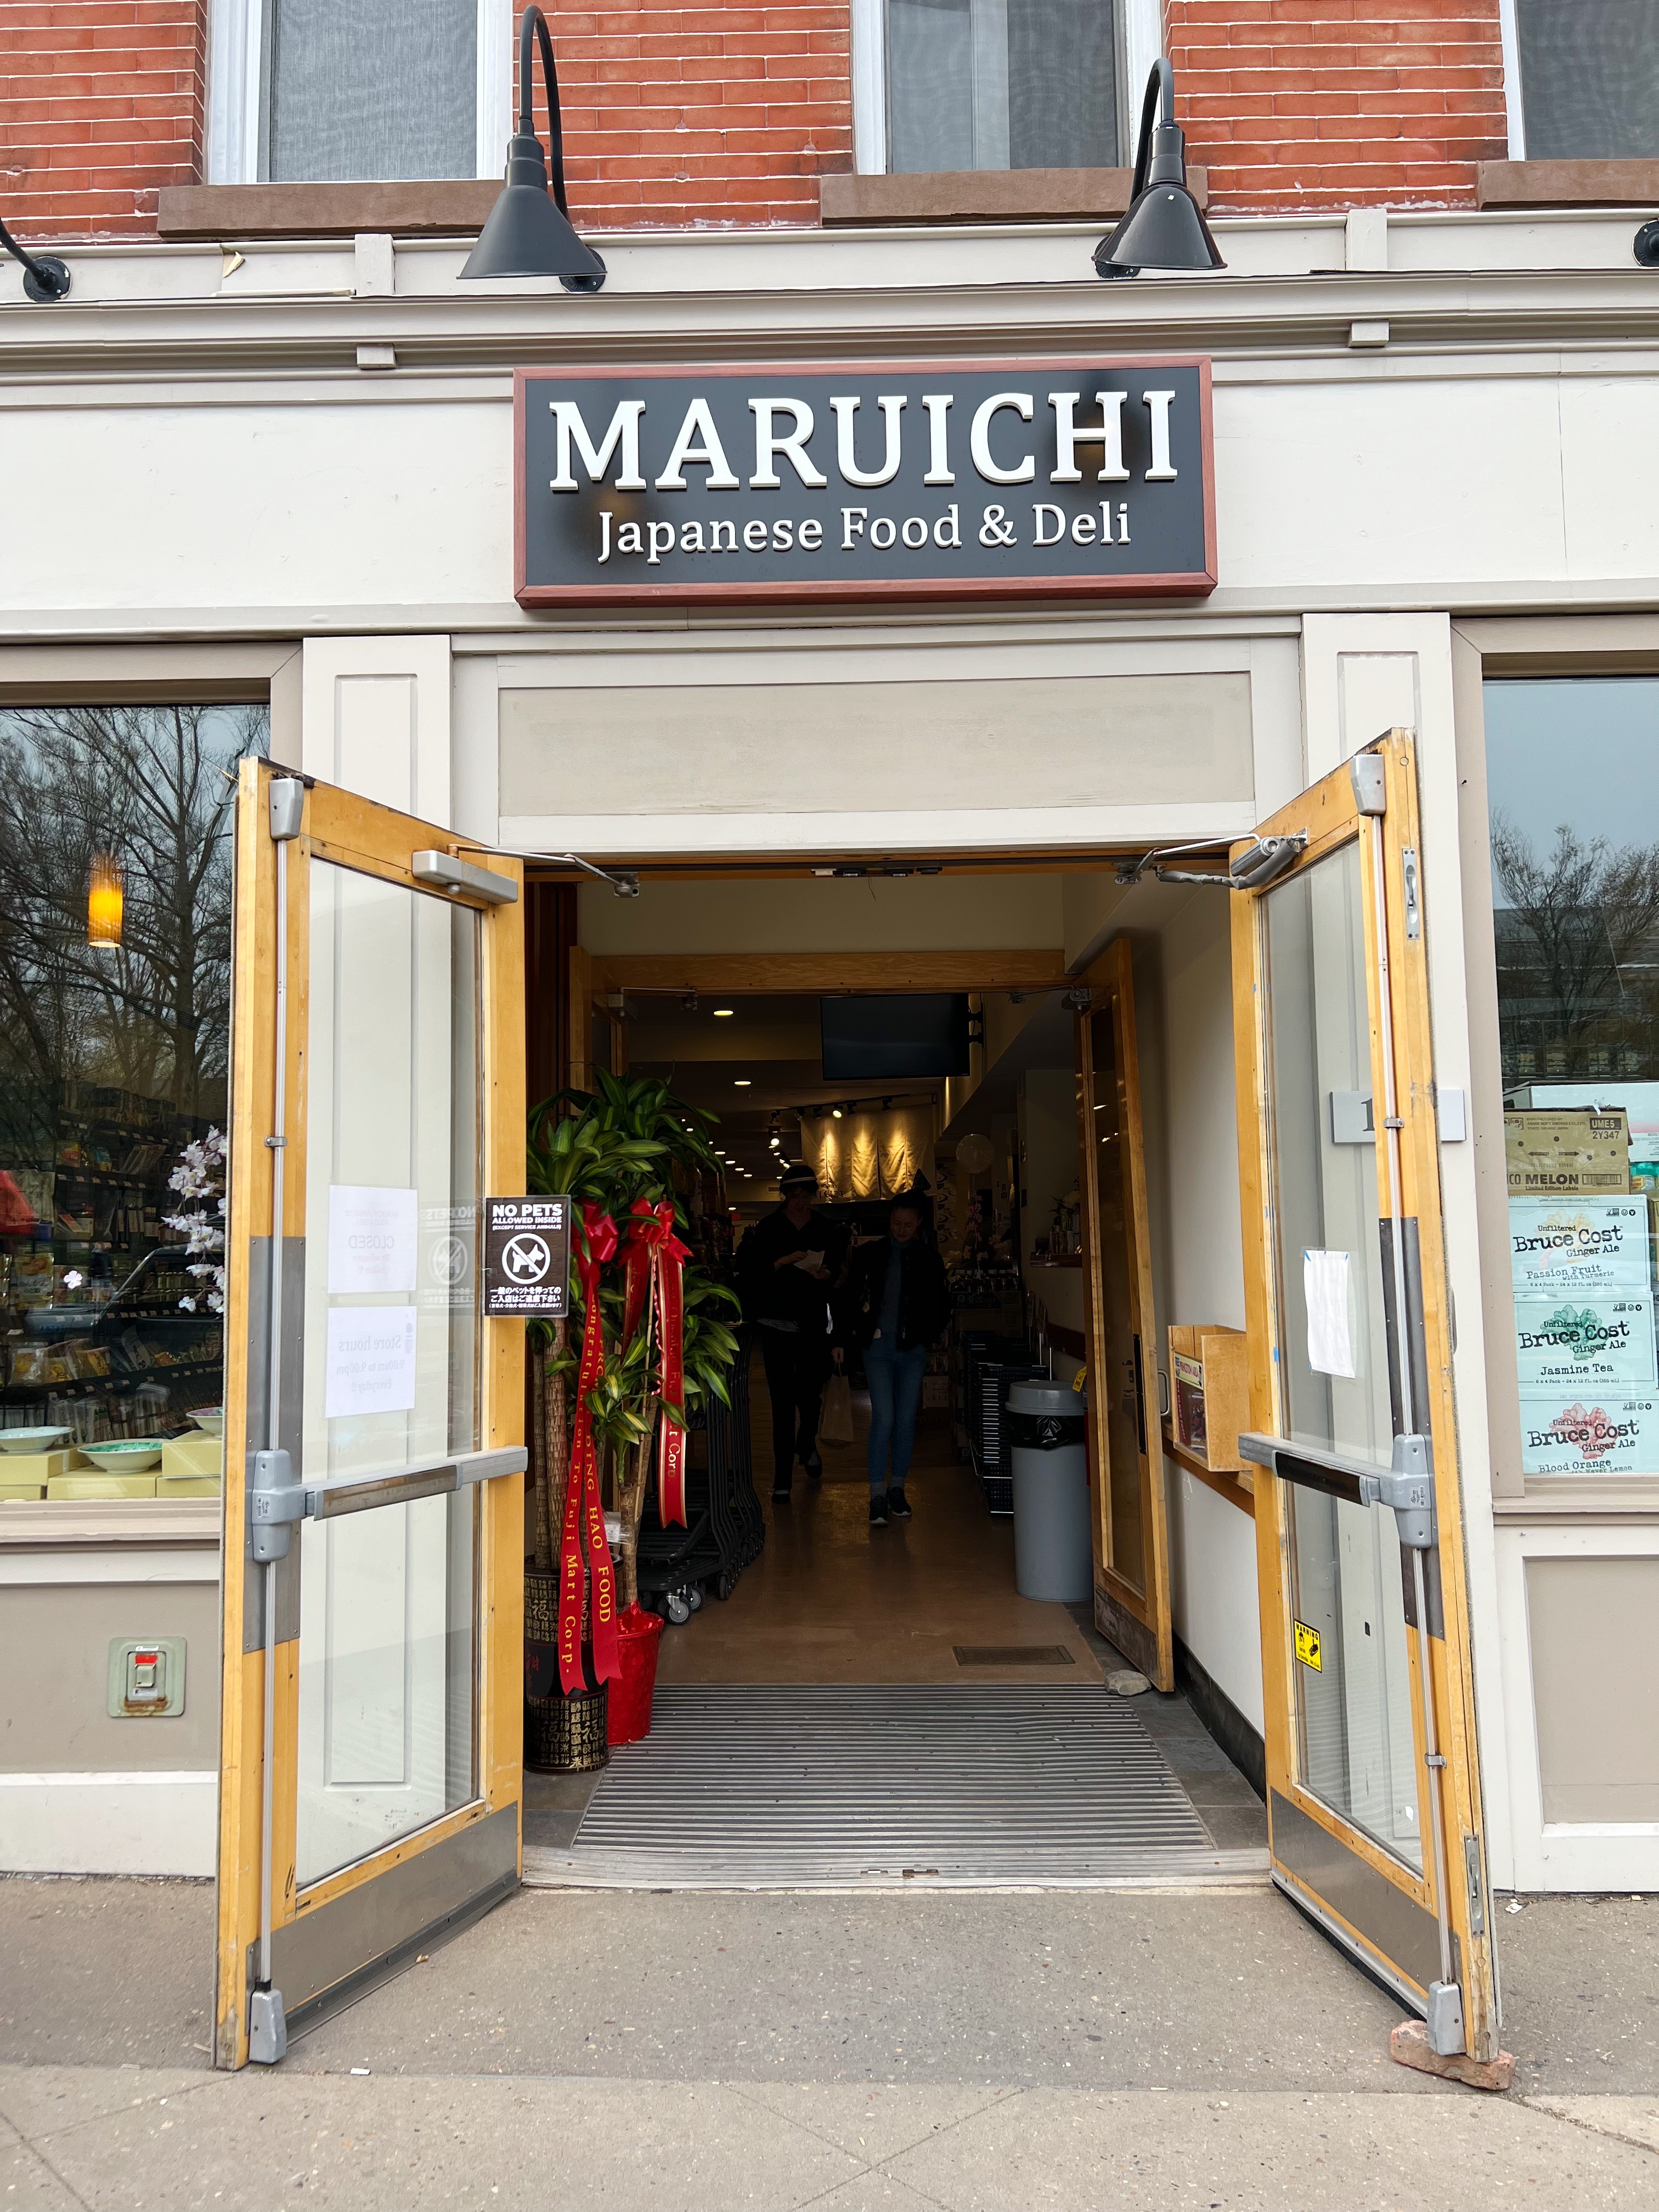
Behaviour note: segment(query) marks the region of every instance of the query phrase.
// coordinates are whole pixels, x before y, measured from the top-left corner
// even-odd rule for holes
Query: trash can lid
[[[1042,1377],[1011,1385],[1006,1403],[1012,1412],[1066,1418],[1080,1418],[1085,1412],[1084,1398],[1067,1383]]]

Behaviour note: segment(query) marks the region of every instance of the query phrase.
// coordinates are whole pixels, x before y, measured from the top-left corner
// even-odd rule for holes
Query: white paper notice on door
[[[416,1285],[418,1196],[413,1188],[331,1185],[329,1194],[329,1247],[328,1287],[332,1295],[412,1291]]]
[[[331,1308],[327,1316],[325,1412],[327,1419],[410,1411],[415,1407],[416,1385],[416,1309],[413,1306]]]
[[[1350,1314],[1350,1254],[1345,1250],[1304,1249],[1304,1279],[1308,1324],[1308,1361],[1313,1370],[1335,1377],[1352,1380],[1356,1375]]]

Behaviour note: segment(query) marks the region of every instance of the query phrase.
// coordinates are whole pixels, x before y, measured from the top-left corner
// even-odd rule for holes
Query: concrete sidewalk
[[[1499,1916],[1509,2045],[1520,2060],[1515,2093],[1489,2099],[1406,2072],[1387,2058],[1387,2031],[1400,2014],[1273,1892],[805,1896],[525,1893],[425,1963],[296,2044],[283,2069],[228,2078],[205,2071],[212,1895],[204,1886],[0,1880],[0,2206],[138,2212],[246,2208],[653,2207],[945,2207],[955,2212],[1122,2206],[1243,2208],[1653,2207],[1659,2197],[1659,1899],[1547,1900]]]

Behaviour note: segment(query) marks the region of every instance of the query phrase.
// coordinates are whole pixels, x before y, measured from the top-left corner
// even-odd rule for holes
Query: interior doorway
[[[693,1238],[743,1283],[744,1244],[781,1206],[780,1171],[811,1168],[812,1240],[830,1245],[832,1307],[859,1255],[886,1243],[890,1201],[913,1195],[949,1286],[950,1314],[928,1352],[904,1487],[908,1518],[872,1523],[872,1397],[862,1347],[843,1326],[851,1426],[816,1438],[815,1466],[777,1451],[763,1319],[746,1302],[738,1376],[740,1450],[764,1540],[727,1588],[710,1574],[653,1589],[641,1546],[641,1597],[665,1613],[651,1737],[617,1752],[603,1775],[528,1778],[526,1879],[555,1883],[907,1881],[1265,1881],[1266,1820],[1259,1796],[1174,1686],[1167,1559],[1132,1558],[1123,1498],[1148,1531],[1163,1526],[1158,1370],[1131,973],[1115,951],[1085,980],[1066,974],[1057,872],[1033,872],[1054,943],[990,945],[975,904],[1012,906],[1006,878],[964,872],[938,885],[933,947],[913,949],[932,886],[909,879],[890,945],[846,944],[847,878],[765,886],[676,881],[613,910],[602,887],[579,901],[589,933],[567,969],[572,1006],[531,1008],[532,1065],[538,1020],[596,1042],[592,1063],[667,1082],[686,1106],[713,1116],[719,1185],[684,1195],[722,1220]],[[1062,1589],[1023,1574],[1013,1512],[1012,1445],[1024,1382],[1046,1387],[1076,1440],[1079,1511],[1072,1531],[1073,1579]],[[1109,1097],[1136,1210],[1105,1209],[1094,1164]],[[875,1057],[861,1068],[842,1048],[860,1024]],[[1138,1642],[1101,1633],[1139,1604]],[[1110,1420],[1097,1412],[1091,1376],[1106,1374]],[[927,1060],[957,1022],[959,1056]],[[719,929],[725,945],[708,953],[683,949]],[[1121,1338],[1147,1366],[1121,1374]]]

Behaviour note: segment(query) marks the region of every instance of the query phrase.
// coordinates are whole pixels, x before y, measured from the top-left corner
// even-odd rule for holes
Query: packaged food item
[[[1602,1476],[1659,1473],[1659,1398],[1590,1395],[1581,1397],[1523,1394],[1520,1402],[1523,1474],[1528,1475]]]
[[[1659,1380],[1656,1366],[1653,1300],[1650,1294],[1613,1291],[1516,1297],[1515,1302],[1517,1363],[1521,1391],[1529,1393],[1582,1388],[1639,1389]]]
[[[1650,1287],[1648,1203],[1645,1198],[1601,1199],[1573,1198],[1510,1200],[1512,1282],[1517,1296],[1616,1289],[1644,1291]]]
[[[1504,1115],[1505,1145],[1509,1192],[1511,1197],[1576,1194],[1613,1194],[1629,1191],[1629,1145],[1627,1120],[1623,1109],[1603,1113],[1585,1108],[1514,1110]]]

